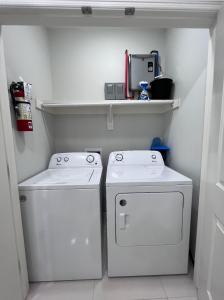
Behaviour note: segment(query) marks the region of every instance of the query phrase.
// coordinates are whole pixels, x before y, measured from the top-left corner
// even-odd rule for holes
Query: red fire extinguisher
[[[10,86],[10,92],[13,102],[13,104],[16,116],[17,130],[20,131],[33,131],[32,117],[31,110],[32,89],[32,85],[31,84],[21,81],[19,82],[12,82]]]

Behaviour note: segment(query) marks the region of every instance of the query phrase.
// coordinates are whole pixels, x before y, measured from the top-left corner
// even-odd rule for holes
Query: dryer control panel
[[[110,154],[109,161],[108,165],[120,165],[118,166],[125,165],[141,165],[160,166],[164,166],[164,162],[161,153],[157,151],[145,150],[135,150],[131,151],[119,151],[113,152]]]
[[[97,153],[76,152],[74,153],[59,153],[52,155],[51,159],[50,160],[49,167],[50,169],[61,168],[66,168],[85,167],[102,167],[101,156]]]

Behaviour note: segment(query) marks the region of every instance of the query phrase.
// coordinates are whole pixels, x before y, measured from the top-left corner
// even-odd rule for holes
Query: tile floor
[[[112,278],[108,279],[106,275],[102,280],[73,281],[75,282],[59,282],[32,284],[30,290],[27,300],[148,300],[155,299],[160,300],[164,299],[175,300],[197,300],[197,292],[192,279],[192,266],[188,275],[170,276],[140,277],[118,278]]]

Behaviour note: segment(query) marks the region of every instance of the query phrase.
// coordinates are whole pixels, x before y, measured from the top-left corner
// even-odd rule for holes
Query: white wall
[[[209,30],[191,29],[173,29],[167,31],[166,56],[166,72],[175,79],[175,97],[181,97],[181,107],[177,110],[167,116],[169,126],[166,133],[166,140],[171,149],[169,162],[170,166],[193,179],[193,196],[192,213],[191,236],[191,251],[194,256],[198,208],[201,162],[204,113],[206,78]]]
[[[155,49],[160,51],[162,58],[162,64],[165,65],[165,30],[160,29],[154,30],[123,28],[102,28],[99,27],[95,28],[52,29],[48,30],[50,42],[51,50],[52,73],[53,79],[53,92],[54,100],[71,101],[71,102],[83,100],[84,101],[104,100],[104,82],[124,82],[124,53],[127,48],[130,53],[147,53]]]
[[[33,84],[33,98],[51,98],[52,96],[50,60],[49,56],[48,37],[45,29],[41,27],[23,26],[5,26],[3,29],[3,34],[5,49],[6,64],[8,83],[9,84],[13,81],[18,81],[20,76],[22,76],[24,80]],[[31,176],[45,168],[49,159],[49,157],[53,150],[53,146],[52,133],[50,132],[52,119],[48,114],[48,116],[35,109],[35,99],[32,104],[33,123],[34,131],[32,132],[18,132],[15,127],[14,112],[12,108],[13,127],[18,179],[20,181]]]
[[[53,101],[88,101],[88,102],[100,100],[104,101],[104,82],[124,82],[124,53],[127,48],[130,53],[149,53],[152,49],[157,49],[161,52],[163,66],[165,66],[165,30],[148,30],[120,28],[92,28],[54,29],[48,30],[50,43],[53,85]],[[83,151],[87,147],[100,147],[103,151],[103,157],[105,164],[108,156],[111,151],[122,149],[146,149],[154,136],[162,136],[165,128],[164,120],[161,116],[155,115],[144,114],[142,115],[115,115],[114,125],[115,129],[111,131],[106,130],[106,116],[94,115],[57,116],[54,123],[55,145],[56,151]]]
[[[64,151],[83,151],[87,147],[100,147],[103,151],[103,158],[106,166],[107,159],[110,152],[116,150],[147,149],[151,143],[151,139],[155,136],[161,136],[164,134],[165,126],[163,115],[152,115],[148,114],[144,115],[140,114],[141,115],[115,115],[114,124],[114,130],[109,132],[106,128],[106,116],[93,116],[89,115],[73,116],[64,116],[56,117],[55,122],[55,146],[57,152]]]

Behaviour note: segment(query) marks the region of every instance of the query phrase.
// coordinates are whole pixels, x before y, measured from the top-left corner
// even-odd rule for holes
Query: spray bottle
[[[142,90],[139,96],[139,100],[149,100],[149,98],[148,89],[149,85],[147,81],[141,81],[140,80],[139,85]]]

